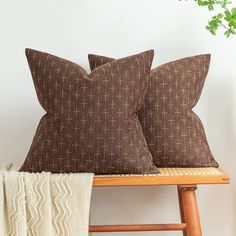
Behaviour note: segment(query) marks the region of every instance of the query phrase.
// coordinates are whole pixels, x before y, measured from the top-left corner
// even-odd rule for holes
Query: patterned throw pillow
[[[201,120],[192,110],[199,99],[209,67],[210,61],[210,55],[200,55],[198,56],[188,57],[159,66],[151,71],[151,77],[148,90],[142,108],[138,114],[149,149],[152,154],[155,164],[159,167],[217,167],[218,165],[214,159],[209,147]],[[92,70],[115,59],[90,54],[89,59],[91,70]]]
[[[147,147],[136,112],[143,102],[145,91],[147,90],[153,56],[152,50],[107,63],[89,74],[79,65],[52,55],[26,48],[26,53],[39,101],[46,112],[40,122],[27,157],[20,171],[39,172],[44,171],[57,172],[92,172],[97,174],[132,173],[136,174],[149,173],[157,173],[157,169],[153,164],[151,155]]]

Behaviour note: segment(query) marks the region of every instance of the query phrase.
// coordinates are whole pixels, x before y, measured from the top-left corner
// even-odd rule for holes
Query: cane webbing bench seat
[[[229,184],[229,177],[222,169],[218,168],[159,168],[160,174],[134,175],[101,175],[95,176],[93,185],[94,187],[115,186],[149,186],[168,185],[172,185],[195,184]]]
[[[204,184],[229,184],[230,180],[229,175],[220,168],[159,168],[160,173],[148,175],[95,175],[93,183],[93,187],[137,186],[153,186],[172,185],[176,185],[178,190],[179,204],[180,213],[182,222],[179,224],[149,224],[127,225],[91,225],[89,229],[90,232],[118,232],[141,231],[182,231],[184,236],[202,236],[201,228],[195,192],[197,185]]]

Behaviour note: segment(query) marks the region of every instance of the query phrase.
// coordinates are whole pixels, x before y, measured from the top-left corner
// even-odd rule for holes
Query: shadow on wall
[[[209,232],[214,232],[214,228],[217,227],[222,234],[229,235],[236,235],[236,230],[229,226],[235,224],[234,220],[236,217],[236,190],[235,186],[236,175],[235,171],[236,161],[235,155],[236,151],[236,115],[234,105],[236,108],[236,96],[235,92],[236,83],[232,77],[232,73],[227,75],[224,70],[224,74],[220,74],[214,75],[213,80],[208,79],[205,88],[208,91],[204,91],[202,98],[199,102],[199,104],[202,109],[195,109],[203,121],[210,146],[214,156],[222,168],[226,170],[230,175],[231,179],[231,185],[223,186],[206,186],[200,188],[204,191],[199,191],[200,195],[199,195],[201,206],[202,224],[203,228],[208,228]],[[227,212],[227,217],[223,217],[219,212]],[[224,82],[218,83],[218,80],[222,80],[224,78]],[[210,86],[207,85],[209,81]]]
[[[177,190],[174,186],[165,187],[126,187],[104,188],[97,188],[93,190],[91,208],[91,224],[122,224],[163,223],[167,223],[180,222]],[[171,234],[167,232],[147,232],[133,233],[125,233],[126,236],[139,235],[162,236],[173,235],[177,236],[182,234],[175,232]],[[120,233],[109,233],[110,235],[124,235]],[[100,235],[96,233],[95,235]]]
[[[206,122],[208,125],[207,129],[211,130],[208,136],[210,144],[212,144],[213,150],[217,155],[216,157],[220,162],[220,163],[226,167],[231,167],[230,159],[232,153],[236,153],[236,148],[235,144],[236,136],[236,115],[234,111],[234,105],[236,108],[236,99],[234,84],[232,84],[233,78],[227,80],[223,83],[212,83],[211,88],[207,91],[205,104]],[[223,74],[221,78],[228,77]],[[231,161],[234,161],[233,158]],[[227,76],[230,77],[230,75]]]

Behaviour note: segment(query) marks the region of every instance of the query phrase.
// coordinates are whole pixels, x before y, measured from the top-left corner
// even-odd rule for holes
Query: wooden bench
[[[95,176],[93,184],[94,187],[104,187],[127,186],[151,186],[172,185],[176,185],[178,190],[179,206],[182,224],[149,224],[127,225],[91,225],[89,229],[90,232],[118,232],[141,231],[182,231],[184,236],[201,236],[202,234],[195,192],[198,184],[229,184],[230,180],[229,176],[222,169],[216,168],[160,168],[160,173],[156,175],[115,175]]]

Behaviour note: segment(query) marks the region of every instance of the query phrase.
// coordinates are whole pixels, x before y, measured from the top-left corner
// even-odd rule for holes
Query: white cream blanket
[[[87,236],[88,234],[90,200],[93,178],[93,174],[88,173],[74,174],[52,174],[47,172],[43,173],[28,173],[18,172],[9,164],[2,167],[0,171],[0,235],[3,236]]]

